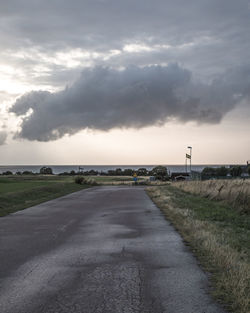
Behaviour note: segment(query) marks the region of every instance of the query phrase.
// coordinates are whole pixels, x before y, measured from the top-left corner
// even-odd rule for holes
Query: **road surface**
[[[7,313],[144,313],[220,313],[225,312],[211,298],[208,293],[208,283],[206,275],[200,269],[197,262],[174,229],[164,218],[161,212],[152,202],[141,187],[96,187],[65,196],[36,206],[0,219],[0,313]]]

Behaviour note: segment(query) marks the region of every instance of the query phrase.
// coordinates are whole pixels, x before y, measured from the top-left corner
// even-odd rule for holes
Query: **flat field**
[[[85,179],[91,179],[95,181],[99,184],[104,185],[112,185],[123,184],[130,185],[134,184],[133,177],[131,176],[106,176],[102,175],[104,176],[84,176]],[[149,182],[149,177],[145,176],[139,176],[141,177],[137,177],[137,181],[140,182],[145,182],[145,181]]]
[[[88,184],[81,185],[74,183],[75,176],[45,175],[23,175],[21,176],[13,175],[7,176],[0,176],[0,216],[4,216],[10,213],[27,208],[40,203],[89,187],[93,184],[108,185],[133,184],[133,179],[129,176],[86,176],[84,177]],[[148,178],[143,177],[138,179],[138,181],[143,181]]]
[[[0,216],[4,216],[10,213],[27,208],[40,203],[89,187],[85,185],[78,185],[74,183],[74,178],[67,176],[23,176],[16,176],[0,176]]]

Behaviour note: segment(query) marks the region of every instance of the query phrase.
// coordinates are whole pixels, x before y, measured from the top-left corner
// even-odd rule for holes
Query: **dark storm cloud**
[[[91,51],[107,52],[113,49],[122,49],[126,43],[145,43],[149,45],[169,44],[174,48],[170,52],[162,51],[160,62],[182,62],[189,68],[194,68],[201,71],[211,71],[211,67],[225,70],[229,66],[248,62],[250,47],[250,13],[248,0],[193,0],[189,1],[183,0],[172,1],[168,0],[136,0],[119,1],[115,0],[75,0],[71,2],[67,0],[12,0],[0,2],[0,46],[2,50],[7,49],[8,55],[11,55],[11,51],[17,51],[31,47],[42,53],[49,55],[57,51],[63,51],[68,49],[79,48]],[[140,60],[145,58],[144,63],[153,64],[160,64],[156,53],[147,53],[140,53]],[[131,53],[128,60],[126,53],[115,58],[119,65],[136,64],[138,53],[133,60]],[[40,60],[35,51],[29,51],[30,55],[19,61],[25,62],[29,57],[36,62]],[[186,52],[186,47],[180,51],[174,47],[188,43],[196,43]],[[202,43],[205,37],[211,39],[206,44]]]
[[[158,66],[149,66],[143,68],[132,66],[122,70],[100,67],[84,70],[81,76],[73,85],[58,93],[51,93],[43,91],[29,93],[18,99],[11,109],[16,115],[24,116],[21,126],[21,130],[17,136],[31,140],[47,141],[57,139],[67,134],[72,134],[87,128],[107,131],[113,128],[139,128],[152,125],[160,125],[169,120],[176,119],[180,121],[195,121],[199,123],[218,123],[226,113],[232,109],[238,102],[250,96],[250,67],[238,68],[229,71],[219,76],[211,84],[195,83],[192,79],[191,72],[175,64],[166,67]],[[30,111],[30,114],[25,114]]]
[[[180,43],[195,38],[202,33],[208,35],[219,31],[222,37],[238,38],[236,32],[245,30],[242,35],[246,34],[245,26],[249,25],[248,0],[225,0],[217,1],[194,0],[190,1],[182,0],[171,1],[161,0],[156,1],[148,0],[129,0],[125,1],[109,0],[75,0],[71,3],[67,0],[45,0],[41,1],[27,0],[11,0],[9,1],[2,1],[0,13],[2,20],[3,31],[8,30],[10,34],[16,37],[19,44],[21,40],[26,40],[26,44],[30,43],[54,48],[56,45],[75,46],[103,47],[107,47],[111,44],[120,46],[122,41],[130,40],[135,37],[140,40],[145,39],[152,41],[164,41],[167,34],[169,43]],[[224,27],[234,26],[233,31]]]

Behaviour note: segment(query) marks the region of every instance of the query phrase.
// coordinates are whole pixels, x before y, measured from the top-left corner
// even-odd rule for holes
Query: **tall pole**
[[[187,156],[185,159],[185,168],[187,174]]]
[[[192,155],[192,148],[191,146],[190,153],[190,172],[191,174],[191,169]]]
[[[192,147],[190,146],[188,146],[188,148],[190,151],[189,156],[190,154],[190,176],[191,174],[191,166],[192,152]]]

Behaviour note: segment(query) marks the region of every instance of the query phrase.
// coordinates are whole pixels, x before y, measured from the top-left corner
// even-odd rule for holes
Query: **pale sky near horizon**
[[[175,0],[140,0],[136,1],[104,0],[75,0],[71,2],[64,0],[10,0],[0,1],[0,165],[23,164],[127,164],[184,164],[188,146],[193,146],[193,164],[242,164],[250,159],[250,0]]]

